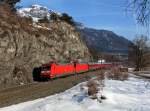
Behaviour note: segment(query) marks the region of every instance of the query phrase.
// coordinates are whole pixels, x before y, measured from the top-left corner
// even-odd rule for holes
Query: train
[[[47,79],[51,79],[60,77],[65,76],[76,74],[80,74],[81,73],[90,71],[100,69],[110,68],[112,67],[112,63],[81,63],[75,62],[63,64],[58,64],[55,62],[49,62],[51,63],[41,65],[39,68],[35,68],[33,72],[34,81],[35,80],[39,79],[38,80],[42,78],[45,79],[43,78]]]

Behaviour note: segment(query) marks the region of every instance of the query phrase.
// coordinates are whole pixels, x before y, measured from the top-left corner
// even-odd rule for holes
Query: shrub
[[[98,92],[98,84],[94,81],[90,80],[92,81],[90,81],[87,83],[88,91],[88,95],[92,97],[94,99],[98,98],[97,97],[96,95]]]
[[[50,18],[50,19],[54,21],[58,21],[59,19],[59,15],[55,13],[51,13]]]
[[[109,79],[118,80],[124,80],[128,79],[128,72],[123,69],[120,67],[115,66],[117,67],[112,67],[110,71],[105,73],[107,78]]]
[[[75,26],[75,23],[72,17],[65,13],[64,12],[60,18],[60,20],[64,21],[73,26]]]
[[[97,82],[99,81],[93,80],[89,81],[87,84],[88,90],[88,94],[91,98],[92,99],[97,99],[97,101],[101,103],[103,99],[107,99],[106,98],[103,94],[102,96],[102,92],[104,85],[100,85],[102,84]],[[98,94],[98,92],[99,92],[99,93]]]

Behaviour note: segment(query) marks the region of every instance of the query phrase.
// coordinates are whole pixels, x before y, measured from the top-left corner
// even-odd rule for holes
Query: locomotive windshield
[[[49,66],[43,66],[42,69],[42,71],[45,71],[50,70],[51,67]]]

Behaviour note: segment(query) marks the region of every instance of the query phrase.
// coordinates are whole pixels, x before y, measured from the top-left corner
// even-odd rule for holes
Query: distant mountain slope
[[[105,30],[98,30],[90,28],[80,28],[79,31],[80,31],[83,38],[89,48],[95,51],[100,52],[116,53],[127,53],[128,51],[128,47],[131,42],[132,41],[130,41],[123,37],[118,35],[111,31]]]

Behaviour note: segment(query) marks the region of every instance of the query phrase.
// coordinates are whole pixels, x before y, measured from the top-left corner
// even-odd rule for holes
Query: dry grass
[[[96,96],[96,95],[98,92],[98,84],[93,80],[92,80],[87,83],[88,91],[88,95],[91,96]]]
[[[18,30],[22,30],[21,29],[25,31],[30,34],[34,35],[38,33],[36,32],[41,32],[37,34],[41,34],[40,33],[45,35],[46,33],[48,36],[49,32],[48,30],[39,29],[32,26],[33,22],[31,18],[23,17],[18,16],[16,13],[11,11],[9,7],[10,6],[4,5],[0,5],[0,21],[1,21],[0,23],[1,27],[4,27],[2,28],[6,27],[14,31]]]
[[[104,71],[100,71],[98,76],[97,76],[96,80],[101,81],[103,81],[105,78],[105,72]]]
[[[121,81],[126,80],[128,79],[128,74],[127,69],[119,67],[115,66],[117,67],[112,67],[110,71],[106,72],[105,74],[108,79],[119,80],[123,80]]]
[[[90,80],[87,82],[88,91],[88,95],[89,95],[91,99],[97,99],[98,102],[99,100],[100,104],[104,98],[105,99],[107,98],[103,95],[102,94],[103,89],[104,85],[105,77],[104,72],[101,71],[101,73],[100,71],[97,77],[97,78]]]

